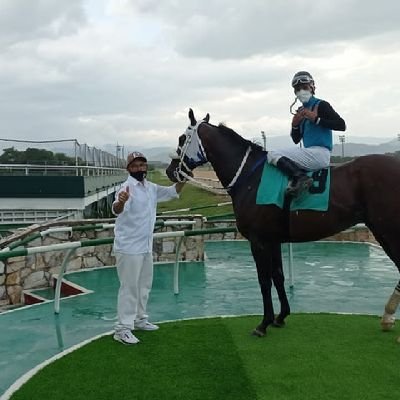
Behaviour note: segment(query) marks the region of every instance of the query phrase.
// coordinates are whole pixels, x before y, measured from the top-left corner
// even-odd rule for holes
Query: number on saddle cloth
[[[320,194],[325,192],[327,184],[328,172],[328,168],[324,168],[313,172],[311,176],[313,179],[313,183],[309,189],[310,194]]]

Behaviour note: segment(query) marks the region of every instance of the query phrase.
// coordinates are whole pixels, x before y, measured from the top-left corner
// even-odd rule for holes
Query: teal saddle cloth
[[[290,211],[303,210],[308,210],[327,211],[329,204],[330,182],[330,168],[326,168],[313,172],[306,173],[314,179],[313,184],[308,191],[304,192],[299,196],[293,199],[290,204]],[[282,209],[284,205],[285,193],[288,184],[289,178],[285,175],[277,168],[265,162],[263,171],[259,187],[257,193],[256,204],[261,205],[276,205]]]

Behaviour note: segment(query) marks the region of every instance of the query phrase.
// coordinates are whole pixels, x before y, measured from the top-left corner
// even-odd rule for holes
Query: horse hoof
[[[386,316],[381,319],[381,329],[384,331],[389,331],[393,328],[395,324],[395,320],[394,316],[389,316],[391,317]]]
[[[381,322],[381,327],[382,331],[389,331],[394,327],[394,323],[386,322]]]
[[[257,328],[253,330],[252,335],[255,336],[260,337],[264,337],[266,335],[266,331],[264,331],[264,332]]]
[[[272,324],[273,327],[282,328],[285,326],[285,322],[284,321],[274,320]]]

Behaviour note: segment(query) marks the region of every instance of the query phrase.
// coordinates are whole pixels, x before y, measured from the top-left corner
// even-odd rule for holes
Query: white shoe
[[[131,345],[139,343],[139,339],[135,336],[134,336],[130,330],[122,330],[124,331],[116,332],[115,333],[113,337],[114,339],[115,340],[127,345]]]
[[[159,326],[156,325],[151,323],[147,320],[143,320],[145,321],[140,321],[134,324],[134,330],[135,330],[154,331],[159,329]]]

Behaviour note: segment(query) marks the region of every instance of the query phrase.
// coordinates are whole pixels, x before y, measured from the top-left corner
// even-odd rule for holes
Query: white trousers
[[[268,163],[276,166],[279,159],[284,156],[290,159],[294,162],[301,168],[307,171],[313,171],[328,167],[330,163],[330,151],[324,147],[315,146],[313,147],[304,148],[294,147],[290,147],[278,150],[268,151],[267,157]]]
[[[130,330],[134,328],[134,322],[143,319],[147,319],[146,309],[150,291],[152,286],[153,276],[153,262],[152,253],[145,253],[133,255],[116,252],[116,266],[120,284],[117,309],[118,319],[114,329],[117,332],[125,330]]]

